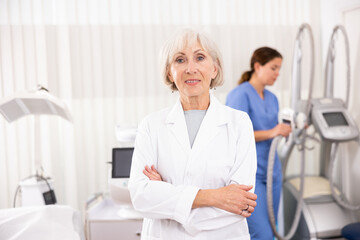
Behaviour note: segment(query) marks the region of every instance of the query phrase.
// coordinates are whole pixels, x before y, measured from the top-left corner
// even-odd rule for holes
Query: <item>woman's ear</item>
[[[262,65],[258,62],[255,62],[254,65],[254,70],[255,72],[259,70],[261,66]]]
[[[214,68],[212,73],[211,76],[212,79],[215,79],[218,73],[218,68],[216,64],[214,64]]]
[[[170,81],[173,82],[175,81],[173,79],[170,72],[168,72],[167,75]]]

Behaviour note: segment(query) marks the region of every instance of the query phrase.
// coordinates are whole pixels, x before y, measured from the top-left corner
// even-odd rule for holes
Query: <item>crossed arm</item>
[[[248,191],[254,187],[252,186],[243,185],[237,184],[230,184],[230,185],[216,189],[200,189],[197,194],[194,200],[192,205],[192,209],[204,207],[214,207],[236,214],[240,215],[244,217],[249,217],[253,212],[255,208],[256,204],[257,195]],[[150,167],[145,165],[143,172],[150,180],[155,181],[163,181],[161,176],[156,169],[154,165]]]

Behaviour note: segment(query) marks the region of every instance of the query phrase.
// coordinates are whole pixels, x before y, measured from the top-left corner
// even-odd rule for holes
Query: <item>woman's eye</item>
[[[197,60],[200,61],[204,60],[204,56],[201,55],[197,57]]]
[[[177,58],[175,61],[178,63],[183,63],[184,61],[184,59],[182,58]]]

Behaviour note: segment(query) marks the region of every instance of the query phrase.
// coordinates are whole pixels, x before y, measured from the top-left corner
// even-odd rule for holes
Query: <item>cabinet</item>
[[[86,226],[87,240],[141,240],[142,217],[132,209],[132,206],[123,206],[115,205],[110,199],[105,197],[101,195],[101,196],[96,197],[96,203],[89,207],[90,203],[88,202],[86,212]]]

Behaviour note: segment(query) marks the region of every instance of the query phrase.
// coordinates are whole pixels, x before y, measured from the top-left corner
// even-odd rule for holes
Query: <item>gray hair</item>
[[[175,84],[171,82],[168,76],[169,67],[176,53],[182,50],[186,47],[197,43],[198,42],[202,47],[212,58],[218,70],[217,76],[211,80],[210,88],[220,86],[224,83],[223,77],[222,58],[220,52],[217,47],[215,43],[203,33],[194,29],[188,28],[183,28],[175,33],[173,36],[166,41],[160,52],[160,73],[163,80],[165,84],[170,86],[171,90],[176,91],[178,90]]]

